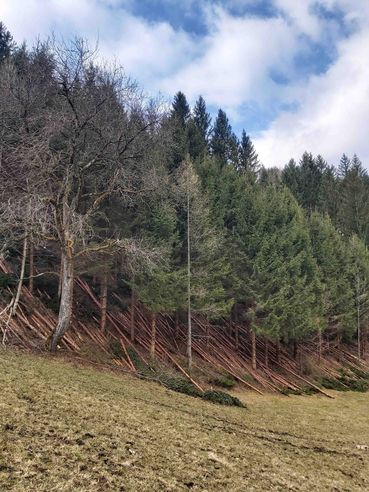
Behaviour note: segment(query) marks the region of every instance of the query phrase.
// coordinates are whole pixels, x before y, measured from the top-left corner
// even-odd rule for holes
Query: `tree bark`
[[[361,336],[360,317],[360,312],[359,295],[357,295],[357,347],[359,360],[361,357]]]
[[[319,348],[318,346],[319,356],[319,364],[321,363],[322,355],[322,332],[321,328],[319,328],[318,335],[319,339],[318,340]]]
[[[58,319],[58,323],[51,338],[50,347],[50,351],[55,351],[59,342],[67,331],[70,325],[72,315],[73,303],[74,272],[74,264],[73,259],[70,255],[62,254],[61,271],[61,295]]]
[[[257,363],[256,344],[256,335],[254,330],[250,329],[251,341],[252,362],[252,369],[255,370],[257,369]]]
[[[28,285],[30,293],[33,294],[34,286],[34,244],[32,240],[32,235],[30,239],[29,252],[29,285]]]
[[[132,288],[131,292],[131,296],[130,315],[130,338],[133,343],[135,340],[135,317],[136,303],[135,292],[133,288]]]
[[[152,358],[155,358],[156,340],[156,314],[154,313],[152,313],[151,318],[151,337],[150,354]]]
[[[280,340],[277,340],[276,345],[276,362],[279,363],[280,361]]]
[[[11,316],[15,316],[16,312],[19,302],[21,294],[21,292],[24,280],[26,263],[27,258],[28,244],[28,239],[27,235],[24,239],[23,245],[22,258],[21,264],[20,275],[17,287],[17,289],[11,309]]]
[[[239,327],[238,322],[235,326],[235,350],[238,351],[239,347]]]
[[[106,329],[107,311],[108,286],[108,278],[107,273],[108,272],[104,271],[101,281],[101,302],[100,300],[101,308],[100,329],[103,333]]]
[[[268,367],[269,365],[269,341],[267,338],[265,341],[265,366]]]
[[[367,327],[365,327],[363,328],[362,339],[362,356],[364,359],[366,355],[367,345],[368,331]]]
[[[59,276],[58,291],[58,297],[60,300],[62,291],[63,275],[63,253],[62,251],[61,255],[59,272]]]
[[[298,344],[295,339],[295,341],[293,343],[293,356],[294,360],[297,360],[298,352]]]
[[[179,313],[178,308],[175,313],[175,329],[174,336],[175,340],[177,340],[179,331]]]

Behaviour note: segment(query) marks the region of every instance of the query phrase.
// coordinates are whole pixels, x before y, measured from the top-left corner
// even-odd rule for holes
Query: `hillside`
[[[263,396],[238,394],[247,403],[248,409],[222,407],[169,391],[156,384],[138,380],[130,376],[122,376],[73,365],[64,361],[33,356],[7,350],[0,353],[1,410],[0,415],[0,490],[5,491],[102,491],[237,490],[325,490],[354,491],[369,489],[369,454],[367,448],[369,437],[367,422],[368,394],[356,393],[337,393],[334,400],[318,396],[306,397]]]

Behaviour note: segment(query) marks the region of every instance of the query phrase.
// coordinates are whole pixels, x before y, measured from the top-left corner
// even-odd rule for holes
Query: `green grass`
[[[335,394],[334,400],[319,396],[258,396],[251,393],[233,393],[247,404],[247,409],[220,406],[170,391],[159,385],[127,376],[80,367],[61,361],[0,350],[0,491],[48,491],[176,491],[186,490],[219,491],[357,491],[369,490],[369,442],[369,394],[348,392]]]

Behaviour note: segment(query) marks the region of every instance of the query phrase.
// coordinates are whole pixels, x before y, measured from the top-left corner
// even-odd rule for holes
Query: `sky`
[[[220,107],[225,110],[237,135],[244,129],[251,136],[262,163],[267,167],[282,166],[292,158],[298,160],[304,151],[320,154],[331,164],[337,164],[342,154],[357,154],[369,168],[369,0],[88,0],[0,0],[0,19],[11,32],[17,42],[26,41],[30,46],[38,37],[45,38],[52,32],[65,39],[77,35],[86,38],[94,45],[98,39],[100,57],[117,61],[149,93],[171,99],[178,90],[183,91],[192,105],[201,93],[213,116]]]

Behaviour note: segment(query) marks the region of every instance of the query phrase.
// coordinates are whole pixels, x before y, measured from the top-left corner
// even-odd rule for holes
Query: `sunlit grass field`
[[[221,406],[172,392],[154,383],[139,380],[134,377],[80,367],[68,362],[2,350],[0,356],[0,491],[169,491],[191,490],[214,491],[356,491],[369,489],[369,393],[334,393],[334,400],[319,396],[257,396],[250,393],[236,393],[247,405],[247,409]]]

